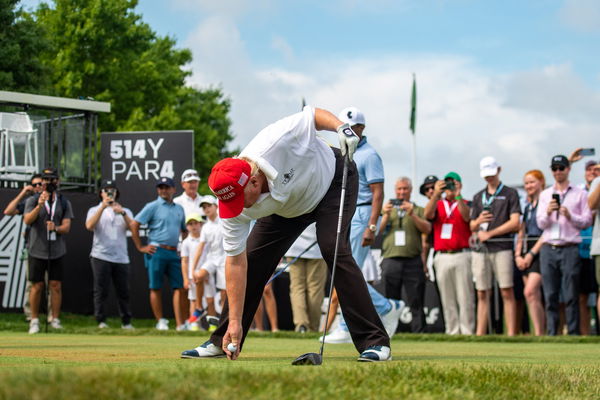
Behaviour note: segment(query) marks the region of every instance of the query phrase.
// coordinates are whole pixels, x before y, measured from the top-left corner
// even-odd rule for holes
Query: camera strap
[[[48,201],[45,201],[44,205],[47,213],[49,216],[49,218],[52,222],[54,219],[54,217],[56,209],[57,199],[56,200],[52,202],[52,206],[51,208]]]

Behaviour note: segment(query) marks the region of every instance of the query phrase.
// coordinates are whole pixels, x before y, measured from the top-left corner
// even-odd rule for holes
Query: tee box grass
[[[351,344],[326,345],[323,366],[292,366],[290,362],[300,354],[319,350],[318,335],[287,332],[276,334],[250,333],[240,358],[234,362],[225,359],[185,360],[179,358],[180,351],[196,347],[209,337],[205,332],[195,333],[158,332],[151,328],[152,322],[137,321],[138,330],[124,333],[121,329],[97,330],[89,318],[83,323],[78,319],[86,317],[63,317],[65,329],[59,333],[27,335],[25,322],[0,323],[0,382],[0,399],[177,399],[182,398],[207,399],[233,397],[237,399],[394,399],[413,398],[472,399],[600,399],[600,341],[596,338],[510,338],[495,336],[482,338],[435,335],[396,335],[392,343],[393,361],[384,363],[357,363],[358,353]]]

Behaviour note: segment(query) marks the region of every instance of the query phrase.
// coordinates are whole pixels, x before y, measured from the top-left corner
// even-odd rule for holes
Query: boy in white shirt
[[[205,214],[207,219],[200,235],[199,244],[196,250],[193,260],[193,264],[195,268],[193,275],[196,288],[196,298],[200,299],[205,295],[207,298],[212,297],[213,301],[212,308],[209,303],[207,320],[211,323],[217,324],[216,311],[214,305],[214,299],[217,291],[220,291],[220,301],[221,307],[226,298],[225,283],[225,254],[223,246],[223,235],[218,212],[217,200],[214,196],[206,195],[201,199],[201,206]],[[212,284],[210,277],[214,277],[214,287]],[[201,315],[205,310],[199,310]]]
[[[190,262],[190,257],[194,255],[200,243],[200,233],[202,228],[203,220],[200,214],[196,213],[192,213],[186,217],[186,228],[188,232],[188,236],[182,241],[180,250],[182,273],[184,284],[184,289],[188,289],[188,298],[190,301],[190,315],[198,308],[196,300],[196,290],[193,276],[194,264]],[[190,319],[187,320],[190,330],[197,330],[198,325],[190,323]]]

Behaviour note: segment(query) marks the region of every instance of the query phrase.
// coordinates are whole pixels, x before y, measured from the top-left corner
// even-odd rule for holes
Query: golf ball
[[[238,349],[237,348],[233,343],[230,343],[229,345],[228,343],[227,350],[233,353],[234,352]]]

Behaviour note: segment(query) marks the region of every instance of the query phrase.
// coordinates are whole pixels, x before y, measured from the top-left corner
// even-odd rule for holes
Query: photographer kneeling
[[[45,168],[42,173],[42,193],[30,197],[25,204],[24,222],[31,227],[29,240],[27,245],[29,254],[28,265],[29,269],[28,276],[32,284],[30,296],[31,314],[29,334],[39,333],[39,310],[41,295],[44,288],[45,273],[48,272],[49,287],[51,295],[51,313],[52,317],[51,326],[55,329],[62,329],[59,318],[61,303],[61,285],[63,273],[63,257],[66,253],[66,246],[64,235],[69,233],[73,214],[71,203],[58,192],[59,182],[58,174],[56,168]]]

